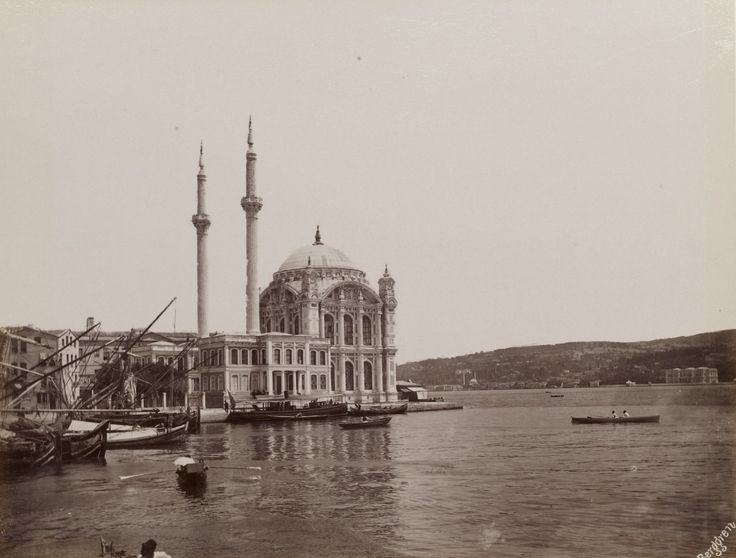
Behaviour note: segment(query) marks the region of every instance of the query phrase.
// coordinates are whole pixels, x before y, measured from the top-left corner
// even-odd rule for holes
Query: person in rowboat
[[[139,558],[171,558],[171,556],[166,553],[162,551],[156,551],[157,544],[155,540],[150,539],[142,544],[140,553]]]
[[[613,419],[618,419],[618,417],[615,411],[616,410],[612,410],[612,415],[611,415]]]
[[[626,411],[628,410],[624,410],[623,413],[623,417],[628,417],[630,416],[628,412]]]

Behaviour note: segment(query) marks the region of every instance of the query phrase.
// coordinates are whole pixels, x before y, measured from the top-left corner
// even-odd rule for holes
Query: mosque
[[[256,193],[256,154],[253,147],[253,129],[249,122],[246,161],[246,192],[240,203],[246,218],[246,312],[244,333],[209,333],[207,323],[207,232],[211,223],[205,204],[206,178],[201,147],[197,180],[197,213],[191,218],[197,233],[197,298],[199,357],[194,369],[188,373],[188,399],[199,398],[207,407],[222,406],[224,397],[231,393],[237,401],[248,398],[253,394],[276,397],[332,399],[360,403],[393,401],[397,399],[396,378],[395,313],[397,302],[394,291],[395,283],[387,268],[379,279],[377,291],[371,286],[364,271],[360,270],[342,251],[324,244],[318,226],[312,243],[294,250],[275,272],[269,285],[259,293],[257,282],[258,262],[258,215],[264,202]]]

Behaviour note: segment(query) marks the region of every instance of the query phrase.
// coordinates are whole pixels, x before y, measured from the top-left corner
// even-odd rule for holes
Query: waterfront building
[[[318,226],[313,243],[295,249],[273,274],[271,282],[260,294],[257,283],[258,243],[258,217],[264,202],[257,194],[255,169],[257,157],[254,147],[252,126],[249,125],[248,148],[246,155],[246,194],[240,202],[246,218],[246,294],[245,332],[200,334],[198,367],[189,373],[189,395],[209,407],[223,405],[223,397],[229,395],[236,401],[256,395],[338,399],[356,402],[381,402],[397,400],[396,381],[395,311],[397,304],[394,288],[395,283],[386,266],[375,290],[364,273],[339,249],[324,244]],[[200,150],[200,171],[198,175],[198,212],[194,217],[198,246],[198,289],[206,285],[206,249],[204,264],[200,258],[203,233],[211,224],[207,215],[206,226],[201,226],[205,193],[204,166]],[[200,308],[206,314],[206,297],[199,293],[198,315],[201,326]]]
[[[703,384],[718,383],[718,371],[716,368],[704,367],[691,367],[683,369],[677,368],[665,370],[665,382],[668,384]]]
[[[48,376],[22,397],[18,404],[23,409],[48,408],[65,408],[79,396],[79,366],[75,361],[79,355],[79,345],[72,331],[68,329],[46,331],[29,324],[28,326],[10,327],[6,329],[11,335],[7,360],[11,367],[4,367],[5,377],[22,386],[32,381],[41,374],[46,374],[60,367],[57,372]]]

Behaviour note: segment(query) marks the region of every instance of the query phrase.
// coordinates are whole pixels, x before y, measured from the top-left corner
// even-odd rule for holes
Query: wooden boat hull
[[[359,421],[343,422],[339,423],[339,427],[346,429],[354,429],[376,427],[387,426],[391,420],[392,416],[384,416],[373,419],[371,419],[364,421]]]
[[[156,446],[176,442],[188,431],[188,420],[185,424],[171,428],[165,427],[139,427],[131,425],[109,424],[106,437],[106,446],[107,450]],[[73,420],[70,428],[77,430],[91,430],[98,427],[98,423]]]
[[[61,440],[62,444],[62,461],[71,461],[83,459],[93,459],[102,462],[105,458],[105,454],[107,447],[107,432],[110,421],[104,421],[91,431],[73,432],[68,431],[64,433]]]
[[[408,403],[397,405],[386,405],[366,407],[357,407],[349,409],[348,414],[352,416],[374,416],[398,414],[406,413],[408,409]]]
[[[286,420],[315,419],[337,417],[347,415],[348,408],[347,403],[342,403],[331,405],[321,405],[292,409],[279,408],[274,405],[265,406],[248,410],[232,410],[229,412],[226,420],[229,422],[252,422]]]
[[[659,423],[660,419],[660,415],[655,415],[653,416],[621,417],[617,418],[607,417],[572,417],[571,423],[575,424],[608,424],[631,423]]]
[[[133,449],[141,447],[147,447],[163,445],[179,441],[187,431],[188,423],[172,428],[142,428],[126,432],[108,432],[107,443],[109,449]]]
[[[22,436],[16,443],[10,444],[2,444],[0,451],[0,466],[9,469],[35,468],[54,462],[58,454],[57,449],[57,441],[51,434],[44,438],[23,439]]]

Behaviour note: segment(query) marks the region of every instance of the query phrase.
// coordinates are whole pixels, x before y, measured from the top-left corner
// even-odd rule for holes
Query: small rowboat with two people
[[[655,415],[651,416],[624,416],[615,418],[603,416],[593,417],[589,416],[585,417],[572,417],[571,423],[575,424],[606,424],[629,423],[659,423],[660,419],[660,415]]]
[[[388,425],[392,418],[391,416],[380,416],[382,417],[372,418],[363,417],[362,420],[356,421],[342,422],[338,423],[340,427],[346,429],[353,429],[386,426]]]
[[[189,456],[185,456],[176,459],[174,462],[176,468],[175,472],[180,483],[187,485],[191,485],[204,484],[206,481],[208,468],[203,459],[195,460]]]
[[[407,412],[408,407],[408,403],[398,404],[389,404],[365,406],[356,403],[353,407],[349,408],[348,414],[352,416],[373,416],[397,414],[403,414]]]

